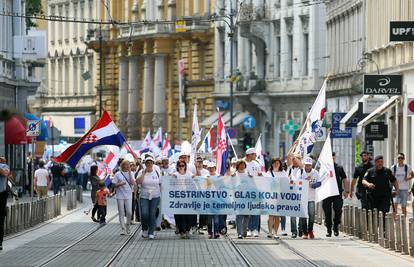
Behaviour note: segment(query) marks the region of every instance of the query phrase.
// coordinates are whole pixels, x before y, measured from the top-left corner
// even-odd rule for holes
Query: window
[[[62,90],[63,74],[63,63],[61,58],[59,61],[58,59],[58,79],[56,83],[57,85],[57,95],[62,95]]]
[[[308,62],[309,58],[309,35],[308,33],[304,33],[303,36],[303,55],[302,57],[303,61],[302,68],[302,72],[303,76],[308,76],[309,74]]]
[[[67,58],[65,59],[64,60],[64,78],[64,93],[67,97],[69,94],[69,85],[70,81],[69,76],[69,59]]]
[[[61,22],[57,22],[58,26],[58,41],[60,41],[61,43],[63,36],[63,23]],[[61,4],[58,8],[58,16],[63,16],[63,8]]]
[[[51,22],[47,23],[49,24],[48,26],[50,30],[50,37],[49,37],[51,42],[53,43],[54,42],[56,37],[55,34],[55,27],[54,27],[56,22],[51,21]],[[54,6],[50,6],[50,15],[53,16],[55,15],[55,8]]]
[[[73,23],[72,30],[73,28],[73,32],[72,36],[75,42],[78,35],[78,25],[79,27],[78,23]],[[73,3],[73,13],[74,18],[78,19],[78,10],[77,3]]]
[[[79,94],[78,89],[78,71],[78,58],[74,57],[73,60],[73,70],[72,68],[73,74],[73,91],[75,96]]]
[[[69,29],[70,23],[63,23],[64,31],[64,36],[65,42],[68,42],[69,40]],[[64,10],[65,8],[65,15],[64,15],[67,19],[69,16],[69,5],[65,5]]]
[[[80,74],[81,76],[79,77],[80,83],[79,91],[79,95],[84,95],[85,93],[84,86],[85,82],[82,77],[82,75],[85,71],[85,62],[84,62],[85,60],[82,56],[80,59],[79,57],[80,65]]]
[[[93,95],[94,94],[93,81],[93,56],[88,56],[88,65],[89,79],[87,80],[88,86],[89,95]]]
[[[288,35],[287,38],[287,48],[288,52],[287,59],[287,77],[290,78],[292,77],[293,63],[293,35]]]

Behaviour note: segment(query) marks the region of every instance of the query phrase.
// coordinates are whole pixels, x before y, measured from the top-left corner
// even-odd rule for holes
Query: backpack
[[[408,175],[408,165],[406,164],[404,164],[405,174],[405,179]],[[395,176],[397,168],[397,167],[396,163],[393,167],[393,175]]]

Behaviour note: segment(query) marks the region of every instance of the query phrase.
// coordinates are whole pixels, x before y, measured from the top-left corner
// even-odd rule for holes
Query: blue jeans
[[[247,233],[247,230],[249,222],[249,215],[236,215],[236,226],[238,235],[243,235],[244,237]]]
[[[214,234],[215,235],[219,233],[221,229],[220,228],[220,215],[208,215],[207,218],[207,222],[208,234],[210,235]]]
[[[260,215],[250,215],[248,227],[248,230],[251,231],[258,230],[256,231],[260,232]]]
[[[160,201],[160,197],[156,198],[152,198],[151,200],[140,198],[142,229],[144,231],[148,231],[149,236],[154,234],[154,232],[156,224],[156,212]]]
[[[308,204],[308,218],[300,218],[299,221],[302,229],[304,233],[308,233],[313,231],[313,228],[315,216],[315,202],[313,201],[309,201]]]
[[[60,177],[53,177],[52,179],[52,183],[53,191],[54,195],[57,195],[59,193],[60,189]]]
[[[280,219],[281,231],[285,231],[286,227],[286,216],[280,216]]]

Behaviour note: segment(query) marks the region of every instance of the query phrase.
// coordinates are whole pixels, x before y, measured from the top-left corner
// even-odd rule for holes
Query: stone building
[[[183,0],[153,1],[135,0],[133,1],[113,1],[104,9],[100,9],[104,19],[122,22],[95,28],[89,35],[88,46],[102,55],[102,99],[103,105],[112,115],[120,127],[130,140],[138,140],[143,138],[147,131],[161,127],[170,134],[170,139],[179,138],[187,139],[191,138],[191,127],[193,103],[198,100],[199,121],[210,115],[213,108],[211,93],[213,91],[214,43],[213,29],[208,20],[213,3],[208,0],[201,1],[193,0]],[[185,106],[185,111],[180,118],[178,66],[179,60],[184,68],[183,86],[181,92],[182,101]],[[100,70],[98,65],[98,75]]]

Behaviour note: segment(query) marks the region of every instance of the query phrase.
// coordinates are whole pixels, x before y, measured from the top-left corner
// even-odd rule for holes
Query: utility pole
[[[102,48],[103,50],[103,43],[102,45],[103,40],[102,33],[102,26],[100,23],[99,32],[99,46],[100,64],[100,71],[99,98],[99,116],[101,119],[103,107],[102,106],[103,102],[102,104],[103,85],[103,65],[104,67],[103,60],[103,53]]]

